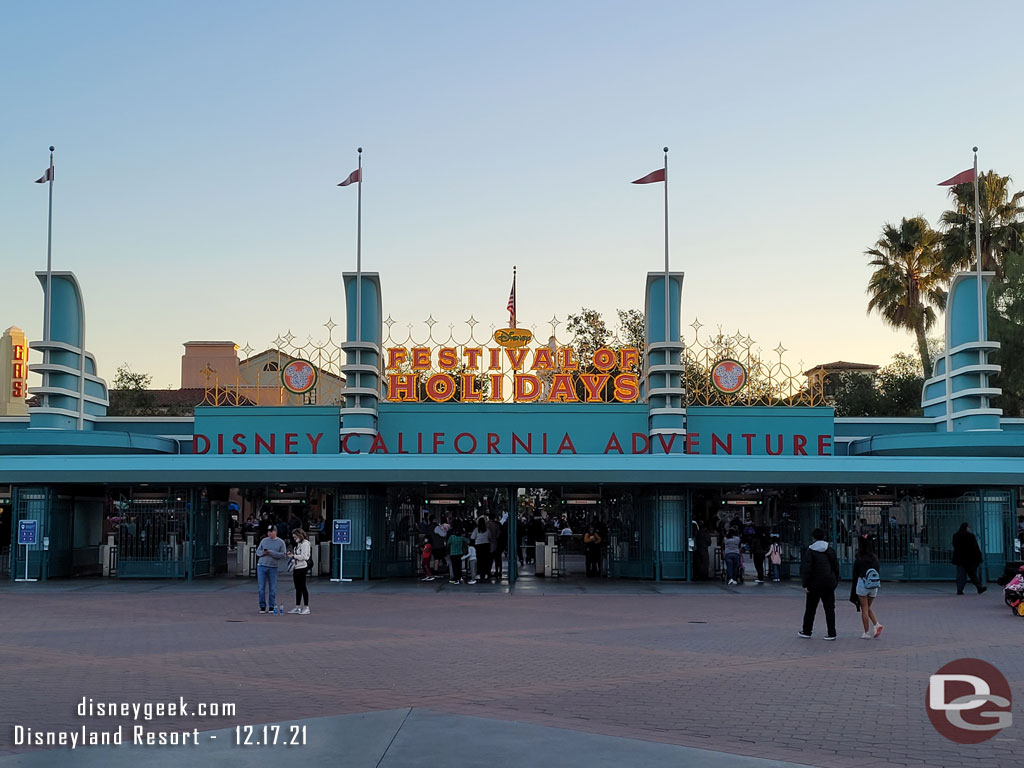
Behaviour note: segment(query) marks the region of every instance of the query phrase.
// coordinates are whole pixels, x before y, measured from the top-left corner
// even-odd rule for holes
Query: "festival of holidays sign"
[[[311,454],[339,454],[340,407],[333,406],[257,407],[226,407],[200,406],[195,408],[194,431],[191,453],[210,455],[253,455],[276,454],[288,455]]]
[[[479,376],[486,376],[489,386],[488,401],[583,403],[603,402],[602,391],[610,384],[611,401],[621,403],[635,403],[640,395],[639,376],[629,370],[639,363],[640,355],[637,348],[598,348],[587,361],[580,361],[571,347],[527,347],[531,333],[521,329],[503,329],[495,333],[496,347],[442,347],[434,351],[427,347],[394,347],[385,349],[386,402],[420,402],[417,384],[421,376],[432,371],[423,383],[422,390],[427,401],[441,403],[453,400],[458,392],[458,403],[484,402],[484,395],[479,386]],[[512,370],[511,382],[502,371],[507,368]],[[597,370],[591,373],[580,373],[581,363],[583,368]]]

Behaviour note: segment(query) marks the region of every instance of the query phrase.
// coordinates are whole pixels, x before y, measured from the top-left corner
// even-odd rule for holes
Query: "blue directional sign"
[[[38,520],[21,520],[18,524],[18,545],[36,545],[38,542]]]
[[[345,519],[337,519],[333,521],[333,543],[339,545],[351,545],[351,520]]]

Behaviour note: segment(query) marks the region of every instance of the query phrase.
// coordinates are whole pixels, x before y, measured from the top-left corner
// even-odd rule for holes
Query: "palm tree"
[[[1009,176],[1001,176],[991,171],[979,174],[979,204],[981,211],[981,232],[982,266],[985,271],[995,271],[998,282],[1004,278],[1006,253],[1021,252],[1024,247],[1024,191],[1010,195],[1009,186],[1012,180]],[[943,213],[940,220],[942,231],[941,253],[944,264],[951,273],[960,269],[970,269],[974,267],[975,229],[974,196],[973,183],[951,186],[949,194],[956,207]]]
[[[922,364],[926,377],[931,375],[932,370],[925,331],[935,322],[935,309],[944,309],[946,296],[942,286],[947,282],[950,274],[938,252],[939,236],[922,216],[908,219],[904,217],[898,226],[888,223],[883,226],[882,235],[873,248],[866,250],[865,254],[873,257],[870,263],[875,270],[870,279],[867,291],[870,296],[867,312],[878,311],[889,325],[895,328],[909,330],[915,333]]]

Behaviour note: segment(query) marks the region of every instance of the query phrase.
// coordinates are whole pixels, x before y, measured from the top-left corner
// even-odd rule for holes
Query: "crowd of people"
[[[521,516],[516,520],[517,538],[510,548],[508,516],[491,513],[476,515],[446,515],[439,519],[437,515],[425,513],[418,525],[418,535],[422,581],[433,581],[444,576],[453,584],[501,581],[506,571],[505,560],[514,556],[519,566],[535,563],[535,544],[544,543],[553,535],[565,546],[577,535],[574,531],[583,528],[582,543],[586,561],[586,573],[588,577],[600,576],[608,539],[608,527],[600,518],[594,517],[587,523],[581,516],[575,523],[566,515],[545,518],[538,512],[531,517]]]

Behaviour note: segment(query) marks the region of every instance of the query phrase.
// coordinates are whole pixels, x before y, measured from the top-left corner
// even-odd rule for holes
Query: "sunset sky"
[[[922,214],[935,225],[948,200],[938,182],[972,165],[971,146],[980,146],[980,165],[1024,181],[1024,113],[1017,63],[1024,8],[1019,2],[701,3],[667,2],[546,2],[514,3],[184,2],[5,3],[0,41],[5,118],[0,123],[0,329],[19,325],[32,340],[42,337],[43,300],[33,272],[46,267],[47,189],[32,183],[47,168],[49,144],[57,146],[53,234],[53,268],[75,271],[84,291],[88,321],[86,343],[108,382],[122,362],[153,376],[154,387],[177,387],[185,340],[229,340],[263,350],[281,333],[322,338],[328,318],[342,322],[341,272],[356,268],[356,188],[334,186],[356,168],[356,146],[364,147],[363,268],[381,273],[385,313],[403,325],[433,317],[446,325],[468,318],[503,326],[513,264],[518,267],[518,320],[546,335],[546,321],[590,306],[613,318],[616,308],[643,308],[645,273],[663,266],[663,186],[628,183],[662,165],[662,146],[669,146],[671,268],[686,272],[682,321],[749,335],[767,350],[783,343],[791,367],[842,360],[885,364],[895,352],[914,350],[914,339],[866,315],[867,256],[884,223]]]

